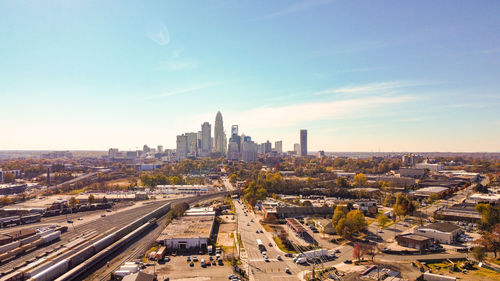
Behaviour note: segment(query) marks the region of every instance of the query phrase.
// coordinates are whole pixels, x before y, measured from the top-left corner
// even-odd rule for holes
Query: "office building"
[[[270,153],[272,150],[272,145],[270,141],[268,139],[267,142],[263,144],[264,148],[263,154]]]
[[[296,143],[295,145],[294,143],[294,152],[297,154],[295,155],[300,155],[300,144]]]
[[[116,148],[110,148],[108,151],[108,155],[109,159],[113,159],[117,158],[117,154],[118,156],[119,150]]]
[[[232,125],[231,130],[231,135],[238,135],[238,125]]]
[[[301,130],[300,131],[300,156],[307,156],[307,130],[303,129]]]
[[[276,141],[275,144],[275,150],[280,156],[283,153],[282,142],[283,141]]]
[[[219,110],[216,115],[214,130],[214,152],[220,153],[221,155],[225,155],[225,139],[225,135],[224,131],[222,114],[221,114]]]
[[[188,138],[185,134],[177,136],[176,149],[176,151],[177,161],[181,161],[187,158],[188,154]]]
[[[164,152],[163,147],[162,145],[158,145],[157,148],[157,152],[159,153],[163,153]]]
[[[190,132],[185,134],[187,137],[188,155],[188,157],[197,157],[198,155],[198,148],[197,133],[193,132]]]
[[[143,153],[149,153],[150,151],[150,150],[149,146],[145,144],[143,147]]]
[[[258,148],[256,144],[252,141],[251,142],[251,138],[247,136],[245,141],[243,141],[242,146],[241,155],[242,153],[242,160],[246,162],[255,162],[257,159],[257,152]]]
[[[230,140],[228,144],[227,159],[231,161],[237,161],[240,159],[239,144]]]
[[[207,122],[202,123],[201,138],[201,149],[200,156],[203,157],[209,157],[212,150],[212,148],[211,125]]]

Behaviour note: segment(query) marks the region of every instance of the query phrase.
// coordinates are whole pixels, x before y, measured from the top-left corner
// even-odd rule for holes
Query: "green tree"
[[[4,174],[4,182],[7,183],[14,183],[15,181],[15,177],[14,173],[11,173],[9,172]]]
[[[496,224],[500,222],[500,209],[489,204],[478,204],[475,206],[475,210],[478,211],[481,215],[481,228],[485,230],[489,230]]]
[[[88,197],[88,204],[93,204],[95,201],[95,196],[92,194],[91,193]]]
[[[377,222],[380,228],[384,228],[390,221],[390,220],[386,215],[382,214],[378,214],[376,218],[377,220]]]

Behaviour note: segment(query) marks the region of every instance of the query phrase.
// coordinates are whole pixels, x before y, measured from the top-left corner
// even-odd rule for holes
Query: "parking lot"
[[[172,280],[184,281],[193,280],[228,280],[228,275],[233,273],[232,267],[228,262],[224,261],[222,266],[218,264],[204,267],[201,266],[201,260],[204,259],[205,261],[209,260],[210,255],[198,255],[194,256],[190,256],[193,264],[191,267],[189,262],[187,260],[187,256],[169,256],[170,261],[157,263],[155,267],[148,267],[146,273],[153,273],[155,270],[158,275],[158,280],[163,281],[167,276]],[[198,261],[192,261],[195,256]],[[215,260],[215,255],[211,257]]]

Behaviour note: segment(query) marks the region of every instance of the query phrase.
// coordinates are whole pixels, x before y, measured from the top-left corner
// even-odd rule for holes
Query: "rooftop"
[[[426,225],[422,227],[417,228],[420,229],[431,229],[443,232],[451,232],[461,228],[458,226],[454,224],[445,222],[440,222],[438,223],[434,223]]]
[[[181,238],[185,239],[190,238],[210,238],[215,216],[185,216],[174,220],[164,229],[157,240],[176,239]]]

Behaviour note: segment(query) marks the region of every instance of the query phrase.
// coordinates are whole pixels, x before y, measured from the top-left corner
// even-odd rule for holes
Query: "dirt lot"
[[[222,222],[219,227],[217,239],[217,245],[222,246],[226,253],[228,253],[232,252],[232,251],[235,246],[234,239],[232,235],[236,228],[235,220],[233,215],[223,215],[222,217],[221,215]]]
[[[458,272],[450,272],[449,267],[450,269],[451,263],[435,263],[433,264],[426,264],[431,268],[433,273],[446,275],[447,276],[451,276],[459,278],[460,280],[483,281],[493,281],[500,280],[500,273],[484,268],[480,268],[474,265],[474,269],[470,270],[466,273]]]

